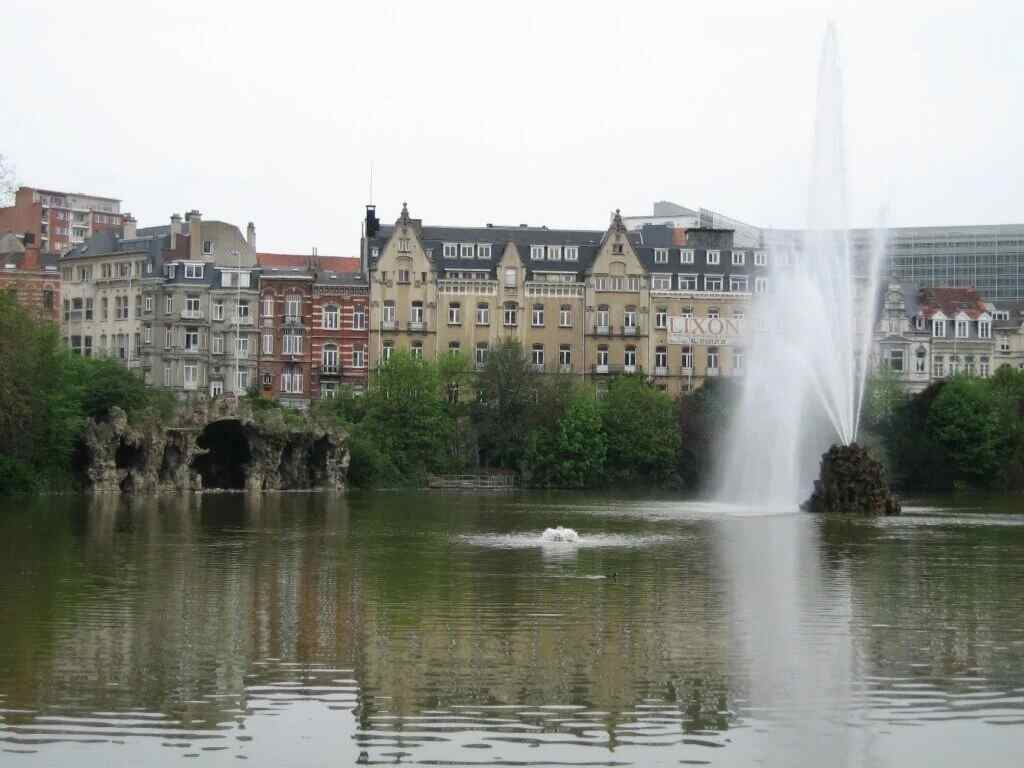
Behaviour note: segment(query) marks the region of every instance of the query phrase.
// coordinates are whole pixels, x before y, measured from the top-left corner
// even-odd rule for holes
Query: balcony
[[[531,363],[531,370],[536,373],[543,373],[545,369],[544,363]]]
[[[410,320],[412,321],[408,321],[407,327],[410,332],[425,332],[426,328],[426,323],[423,321],[414,321]]]
[[[232,316],[231,321],[230,321],[232,325],[247,326],[251,326],[254,324],[254,320],[252,316]]]
[[[636,373],[638,369],[636,365],[622,365],[622,372],[626,374],[632,374]]]
[[[622,326],[622,336],[637,336],[637,326],[633,325]]]
[[[184,319],[200,320],[204,318],[204,313],[200,310],[195,310],[183,309],[181,312],[181,318]]]
[[[381,329],[385,331],[392,331],[397,330],[398,326],[397,322],[393,320],[383,320],[381,323]]]
[[[606,325],[596,325],[595,328],[595,335],[602,335],[606,336],[610,335],[610,326]]]
[[[282,318],[282,322],[286,325],[303,325],[303,318],[301,315],[289,314],[285,314]]]
[[[716,377],[720,375],[720,369],[717,367],[710,367],[706,369],[705,375],[711,377]]]
[[[320,376],[333,377],[340,375],[340,366],[335,363],[325,363],[320,366]]]
[[[667,366],[656,366],[654,372],[656,376],[667,376],[669,373]]]
[[[610,366],[606,364],[598,364],[593,367],[593,373],[598,374],[608,374],[609,372]]]
[[[635,365],[594,365],[591,371],[595,374],[633,374],[642,372],[642,367]]]

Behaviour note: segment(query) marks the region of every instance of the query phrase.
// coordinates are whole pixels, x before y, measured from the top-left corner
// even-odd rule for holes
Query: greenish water
[[[769,515],[682,500],[555,495],[496,497],[379,494],[346,498],[327,495],[215,496],[153,500],[49,499],[0,507],[0,766],[208,765],[343,766],[358,762],[442,765],[541,765],[1018,766],[1024,751],[1024,503],[1019,499],[911,500],[902,518],[830,521],[801,514]],[[560,524],[579,531],[578,543],[542,542],[542,531]]]

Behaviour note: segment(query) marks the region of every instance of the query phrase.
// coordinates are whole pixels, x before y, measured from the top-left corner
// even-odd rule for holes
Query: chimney
[[[170,237],[170,251],[175,249],[177,237],[182,234],[182,219],[180,215],[175,213],[170,216],[170,225],[169,229]]]
[[[123,230],[122,235],[123,239],[134,239],[137,235],[137,223],[135,218],[129,213],[124,216],[123,221]]]
[[[255,227],[254,223],[250,221],[247,226],[246,235],[246,241],[250,249],[255,252],[256,248],[255,239]]]
[[[199,210],[193,209],[185,213],[185,219],[189,226],[189,230],[190,258],[196,260],[201,259],[203,242],[202,243],[201,223],[202,219]]]

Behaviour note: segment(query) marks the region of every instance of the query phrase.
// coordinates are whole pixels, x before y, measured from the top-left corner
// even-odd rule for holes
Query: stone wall
[[[305,416],[299,425],[290,423],[282,411],[253,413],[247,406],[226,399],[200,403],[178,416],[172,424],[131,423],[123,410],[113,407],[107,419],[89,423],[76,460],[87,488],[100,493],[147,493],[228,490],[265,491],[319,489],[344,490],[349,457],[345,431],[322,425]]]

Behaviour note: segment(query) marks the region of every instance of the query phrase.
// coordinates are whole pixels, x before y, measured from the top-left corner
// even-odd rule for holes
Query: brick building
[[[24,237],[27,233],[43,254],[62,254],[70,248],[83,243],[90,237],[101,232],[120,228],[122,224],[121,201],[117,199],[77,193],[70,193],[22,186],[16,191],[14,206],[0,207],[0,233],[11,232]]]
[[[264,397],[276,399],[288,406],[305,408],[311,400],[333,397],[343,383],[360,389],[365,386],[368,345],[368,288],[357,259],[303,255],[262,253],[257,256],[260,269],[260,390]]]
[[[12,234],[0,235],[0,290],[14,297],[19,304],[27,308],[38,316],[59,323],[60,319],[61,281],[55,257],[49,254],[41,254],[35,245],[26,246],[19,238]]]

